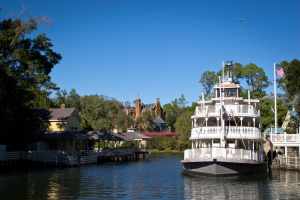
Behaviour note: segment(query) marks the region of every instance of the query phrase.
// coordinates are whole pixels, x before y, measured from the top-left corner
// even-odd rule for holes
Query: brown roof
[[[143,132],[142,134],[149,137],[175,137],[177,134],[174,132],[166,131],[162,131],[158,132],[155,131],[151,132]]]
[[[125,137],[128,141],[143,139],[148,139],[152,138],[141,133],[135,132],[127,132],[125,133],[121,133],[121,135]]]
[[[69,118],[71,116],[75,110],[75,108],[52,108],[48,110],[50,111],[50,120],[61,120]]]
[[[221,84],[222,87],[229,88],[234,88],[239,87],[239,85],[231,82],[225,82]]]

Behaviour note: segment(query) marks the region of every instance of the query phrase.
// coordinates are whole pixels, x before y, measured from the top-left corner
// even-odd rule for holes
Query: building
[[[125,106],[125,110],[126,114],[131,116],[132,118],[136,120],[140,117],[141,117],[142,113],[148,111],[152,112],[156,117],[160,117],[163,121],[165,118],[165,113],[160,103],[160,99],[158,98],[157,98],[155,103],[149,104],[144,104],[139,97],[134,102],[134,106]]]
[[[299,117],[297,113],[293,110],[287,112],[285,119],[281,128],[278,128],[276,134],[273,127],[271,128],[266,129],[264,132],[265,135],[269,135],[274,147],[277,151],[282,153],[286,157],[299,157],[300,155],[300,144]],[[290,130],[288,131],[290,125],[295,125],[295,121],[292,119],[297,119],[296,127],[293,130],[295,131],[291,132]]]
[[[74,108],[65,108],[65,106],[63,105],[59,108],[52,108],[48,111],[50,111],[50,115],[48,132],[55,132],[74,131],[79,131],[80,129],[80,120],[78,111]]]
[[[148,131],[141,133],[144,135],[152,138],[157,137],[167,137],[171,138],[176,137],[177,134],[175,132],[167,131]]]

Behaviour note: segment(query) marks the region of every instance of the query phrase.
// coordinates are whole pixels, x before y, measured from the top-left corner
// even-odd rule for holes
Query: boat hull
[[[184,170],[185,173],[194,174],[204,174],[217,176],[238,175],[244,175],[248,174],[248,175],[260,173],[266,173],[267,171],[267,166],[265,162],[238,161],[230,160],[231,161],[212,159],[214,160],[193,161],[189,161],[183,160],[182,163]]]

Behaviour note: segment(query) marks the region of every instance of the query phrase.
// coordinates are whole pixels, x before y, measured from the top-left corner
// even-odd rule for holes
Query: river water
[[[115,200],[126,199],[139,200],[170,199],[178,200],[185,199],[207,199],[211,200],[232,199],[261,199],[265,200],[274,199],[300,199],[300,173],[291,171],[273,171],[272,177],[257,177],[253,175],[251,178],[240,177],[222,178],[202,176],[196,177],[190,177],[182,175],[180,161],[182,158],[182,154],[159,154],[151,156],[149,160],[145,161],[116,164],[91,165],[79,168],[57,169],[49,169],[37,170],[29,172],[17,172],[6,174],[0,174],[0,200],[20,200],[24,199],[33,200],[67,200],[71,199],[86,200],[100,199]]]

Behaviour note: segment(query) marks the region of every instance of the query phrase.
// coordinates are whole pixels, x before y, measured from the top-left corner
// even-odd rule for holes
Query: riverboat
[[[197,173],[215,175],[227,175],[254,174],[267,171],[267,166],[264,158],[263,143],[263,136],[261,132],[259,100],[250,98],[250,93],[248,90],[248,98],[241,97],[241,85],[233,81],[231,72],[233,68],[232,62],[226,62],[223,66],[223,73],[218,82],[214,87],[214,91],[212,97],[207,101],[202,94],[202,98],[198,102],[194,113],[192,117],[192,127],[190,139],[192,144],[190,149],[184,150],[184,160],[181,161],[185,172],[192,173]]]

